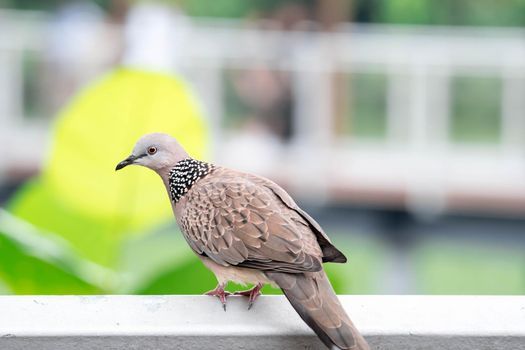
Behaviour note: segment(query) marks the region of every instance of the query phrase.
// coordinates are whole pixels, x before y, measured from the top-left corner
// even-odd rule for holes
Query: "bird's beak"
[[[115,171],[117,171],[129,165],[133,164],[136,159],[141,157],[133,156],[135,155],[130,155],[130,156],[116,165]]]

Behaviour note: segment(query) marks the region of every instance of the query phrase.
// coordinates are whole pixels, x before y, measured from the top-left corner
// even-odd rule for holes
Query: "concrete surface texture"
[[[101,349],[156,349],[219,349],[325,349],[317,337],[303,322],[283,296],[264,296],[259,298],[251,310],[247,311],[247,300],[242,297],[229,297],[227,313],[223,311],[218,299],[205,296],[0,296],[0,350]],[[525,297],[519,296],[340,296],[342,303],[373,349],[523,349],[525,342]]]

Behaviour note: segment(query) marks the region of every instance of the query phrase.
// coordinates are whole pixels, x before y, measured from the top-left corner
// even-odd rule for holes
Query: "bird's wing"
[[[296,273],[308,271],[319,271],[321,267],[322,252],[309,226],[299,214],[285,205],[273,191],[250,180],[241,174],[228,170],[216,169],[214,173],[199,181],[186,195],[187,199],[180,219],[182,229],[190,245],[197,253],[206,255],[217,263],[223,265],[233,265],[269,271]]]
[[[287,207],[296,212],[306,221],[317,238],[317,240],[322,250],[323,256],[323,262],[330,262],[345,263],[347,260],[344,254],[335,247],[327,235],[321,227],[310,215],[300,208],[289,194],[277,184],[270,180],[253,174],[245,174],[250,181],[265,187],[271,190]]]

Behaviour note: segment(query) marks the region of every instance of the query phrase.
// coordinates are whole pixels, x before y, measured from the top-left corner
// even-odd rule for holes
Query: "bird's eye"
[[[148,154],[152,155],[156,153],[157,152],[157,148],[152,146],[153,147],[149,147],[148,150]]]

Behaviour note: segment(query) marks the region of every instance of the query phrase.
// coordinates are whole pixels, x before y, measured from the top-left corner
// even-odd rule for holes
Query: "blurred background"
[[[0,0],[0,294],[62,294],[135,293],[142,294],[201,293],[215,286],[215,279],[192,254],[174,224],[165,192],[156,176],[136,167],[114,174],[114,165],[128,155],[137,137],[149,131],[163,131],[177,136],[194,156],[272,178],[286,189],[318,221],[350,260],[346,265],[325,265],[339,294],[523,294],[525,288],[525,0],[296,0],[207,0],[137,1],[131,0],[57,1]]]

